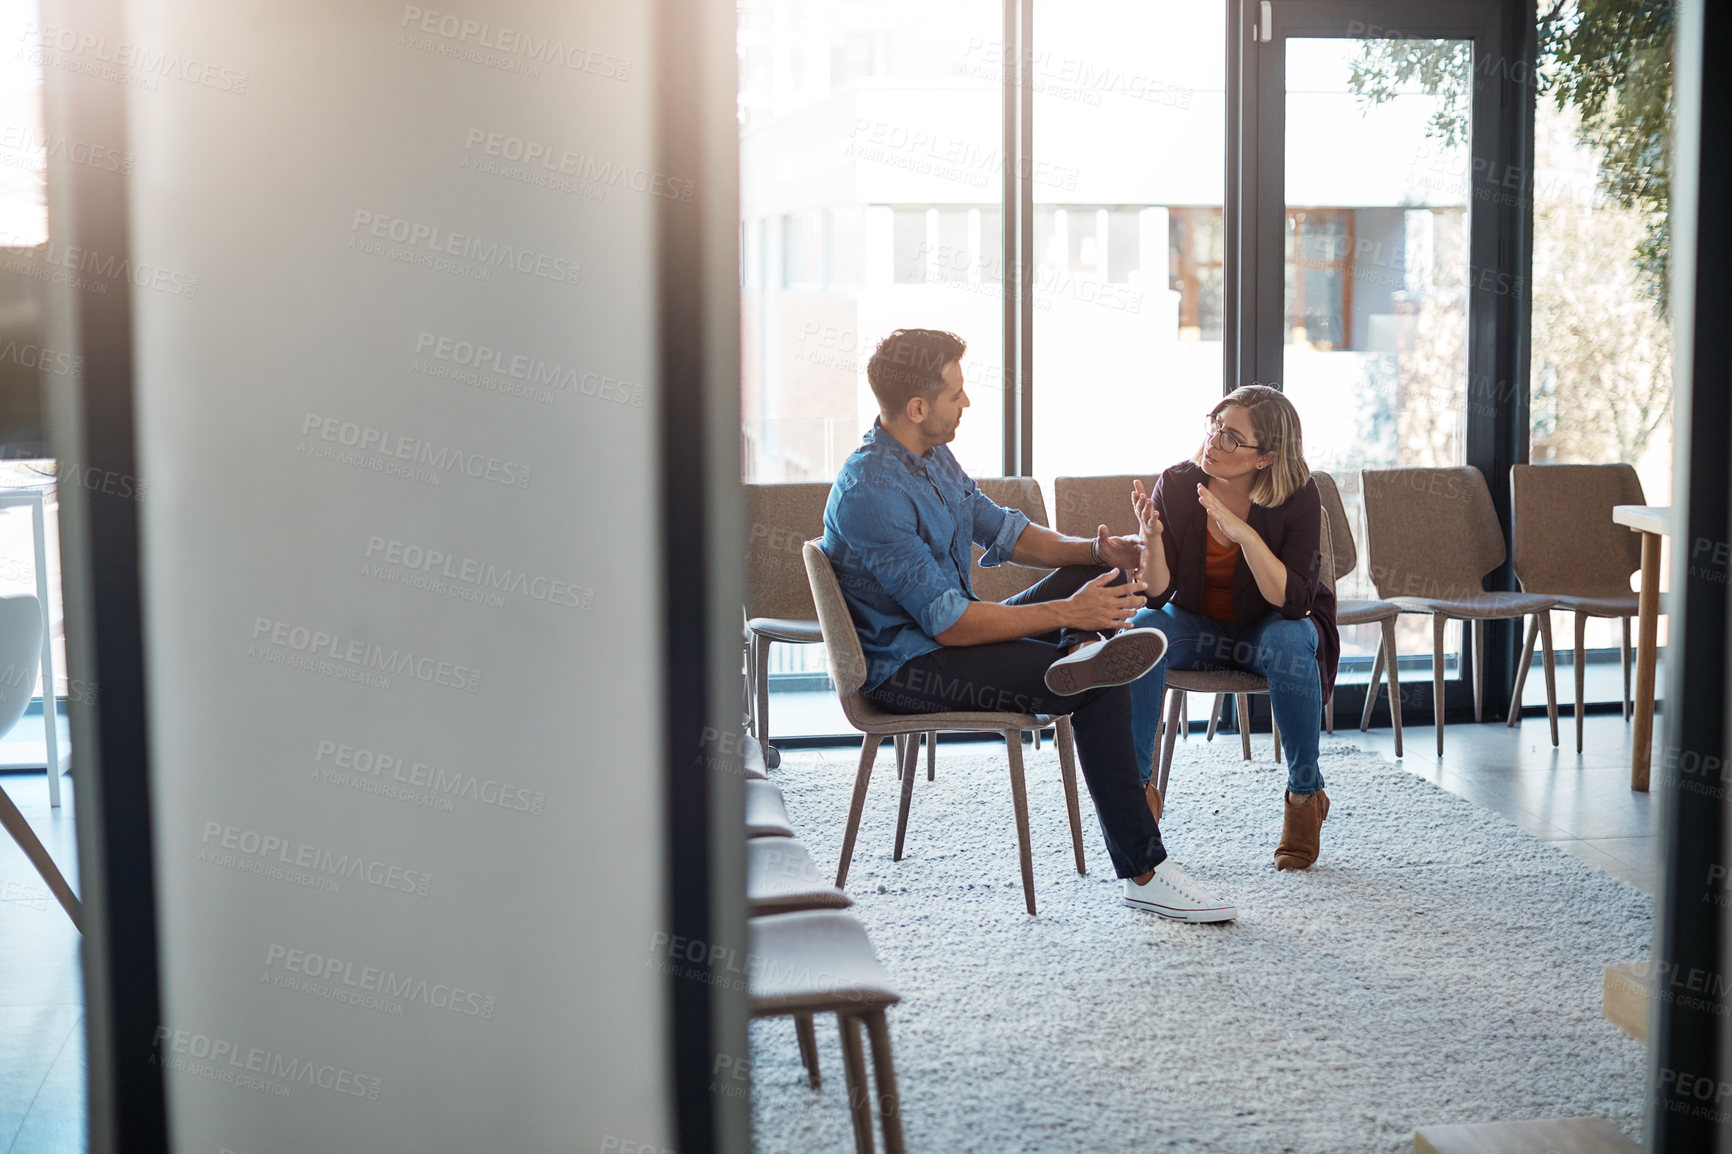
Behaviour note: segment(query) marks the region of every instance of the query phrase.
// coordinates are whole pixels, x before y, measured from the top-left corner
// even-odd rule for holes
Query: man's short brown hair
[[[958,336],[946,331],[924,329],[898,329],[880,341],[869,362],[867,369],[868,380],[884,414],[893,417],[905,414],[907,402],[918,395],[932,401],[941,385],[944,366],[960,360],[966,350],[966,342]]]

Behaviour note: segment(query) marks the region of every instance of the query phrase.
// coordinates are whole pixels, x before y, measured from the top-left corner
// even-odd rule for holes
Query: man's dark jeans
[[[1118,877],[1133,877],[1148,872],[1167,857],[1160,833],[1146,802],[1133,748],[1131,695],[1128,685],[1103,687],[1068,696],[1054,693],[1045,683],[1046,669],[1076,643],[1097,640],[1099,635],[1067,629],[1035,637],[975,646],[946,646],[908,661],[868,696],[883,708],[903,715],[958,710],[1071,715],[1080,765]],[[1058,570],[1004,603],[1025,604],[1063,599],[1107,570],[1094,566],[1070,566]]]

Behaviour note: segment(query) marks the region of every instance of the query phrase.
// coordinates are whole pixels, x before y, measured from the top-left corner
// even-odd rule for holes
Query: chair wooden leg
[[[928,731],[925,736],[927,752],[927,772],[929,782],[935,780],[935,762],[937,733],[933,731]]]
[[[1385,661],[1385,652],[1388,647],[1387,639],[1391,623],[1385,621],[1384,637],[1380,640],[1362,708],[1359,728],[1363,732],[1368,730],[1378,690],[1382,681]]]
[[[4,789],[0,787],[0,824],[20,847],[61,905],[75,927],[81,930],[81,905],[50,855],[43,846],[22,814],[6,793]],[[51,767],[48,772],[52,773],[56,770]]]
[[[1030,915],[1036,914],[1027,801],[1020,731],[1007,729],[1004,733],[1007,744],[1010,781],[1019,848],[1019,855],[1026,907]]]
[[[918,775],[918,761],[920,750],[920,734],[909,734],[905,739],[902,752],[900,778],[901,789],[893,854],[893,861],[901,861],[914,783]]]
[[[905,756],[909,734],[896,734],[893,739],[898,780],[903,776],[903,769],[906,760]]]
[[[1166,730],[1157,759],[1156,787],[1165,797],[1175,743],[1175,730],[1179,714],[1183,707],[1182,699],[1187,691],[1169,688],[1166,716]]]
[[[1326,732],[1333,737],[1334,733],[1334,696],[1333,692],[1325,706],[1325,722]]]
[[[1444,702],[1445,698],[1444,657],[1445,633],[1447,619],[1442,613],[1433,614],[1434,645],[1433,650],[1433,684],[1437,756],[1442,757],[1444,741]]]
[[[810,1087],[817,1090],[822,1086],[816,1046],[813,1016],[809,1014],[796,1014],[795,1019],[796,1032],[802,1062],[807,1072]]]
[[[868,734],[863,737],[862,747],[856,779],[850,804],[850,809],[835,885],[839,888],[844,888],[863,811],[869,781],[881,736],[874,734]]]
[[[1394,753],[1397,758],[1403,757],[1402,706],[1396,646],[1395,619],[1391,618],[1383,621],[1383,638],[1380,644],[1380,652],[1387,651],[1386,675],[1394,738]],[[1375,684],[1370,691],[1375,693]]]
[[[1237,693],[1235,699],[1237,722],[1242,742],[1242,750],[1243,760],[1250,761],[1252,757],[1251,750],[1249,722],[1249,695],[1245,693]]]
[[[1477,616],[1474,620],[1474,724],[1478,724],[1485,720],[1484,698],[1486,694],[1486,619]]]
[[[886,1154],[907,1154],[900,1116],[900,1104],[886,1019],[882,1009],[862,1016],[870,1042],[880,1118],[884,1133]]]
[[[752,655],[753,677],[755,689],[754,723],[755,735],[761,745],[767,748],[770,744],[768,673],[770,647],[772,643],[769,637],[754,633]]]
[[[1554,747],[1558,747],[1558,715],[1555,680],[1555,668],[1550,614],[1550,610],[1537,613],[1540,624],[1540,633],[1542,645],[1547,696],[1548,717],[1550,724],[1552,743]]]
[[[1274,718],[1272,709],[1271,722],[1271,728],[1274,757],[1276,764],[1281,764],[1283,759],[1280,732],[1277,724]]]
[[[870,1094],[860,1033],[861,1023],[857,1017],[838,1013],[849,1107],[853,1126],[857,1154],[874,1154],[875,1150]]]
[[[1621,637],[1620,652],[1623,682],[1623,717],[1626,722],[1630,720],[1632,709],[1631,682],[1631,639],[1632,619],[1626,616],[1621,618]]]
[[[1585,632],[1588,616],[1579,610],[1574,615],[1574,661],[1576,750],[1579,755],[1583,750],[1585,680]]]
[[[1218,693],[1213,696],[1213,703],[1206,729],[1206,741],[1212,742],[1217,730],[1224,705],[1226,695]]]
[[[1076,867],[1078,874],[1086,874],[1078,789],[1074,732],[1069,716],[1061,716],[1057,721],[1055,731],[1055,743],[1058,749],[1063,784],[1065,793]]]
[[[1034,752],[1039,752],[1041,748],[1042,737],[1040,728],[1036,728],[1033,732],[1032,739],[1032,744]]]
[[[1510,705],[1506,719],[1506,725],[1513,728],[1519,724],[1526,678],[1531,665],[1538,633],[1538,617],[1530,617],[1527,629],[1523,654],[1518,664]]]
[[[1189,729],[1188,704],[1188,693],[1181,698],[1178,735],[1180,738],[1188,741]]]

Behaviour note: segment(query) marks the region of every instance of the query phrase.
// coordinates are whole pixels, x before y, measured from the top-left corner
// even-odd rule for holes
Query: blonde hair
[[[1276,507],[1283,504],[1310,479],[1311,472],[1304,458],[1301,423],[1296,409],[1280,390],[1255,382],[1238,388],[1221,400],[1208,414],[1215,419],[1228,405],[1237,405],[1248,412],[1260,454],[1273,453],[1276,459],[1270,466],[1259,471],[1252,485],[1250,495],[1254,504],[1266,507]],[[1199,449],[1191,460],[1201,467],[1205,447]]]

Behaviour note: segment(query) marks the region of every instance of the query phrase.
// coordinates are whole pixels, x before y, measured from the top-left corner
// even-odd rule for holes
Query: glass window
[[[1202,414],[1220,398],[1223,378],[1219,288],[1219,216],[1225,180],[1225,3],[1221,0],[1082,0],[1068,5],[1036,8],[1032,59],[1035,232],[1033,283],[1034,468],[1043,481],[1063,474],[1155,473],[1190,455]],[[1215,240],[1199,253],[1179,231],[1211,217]],[[1196,215],[1175,220],[1174,205]],[[1145,275],[1166,265],[1168,277]],[[1104,412],[1129,416],[1102,421]]]
[[[1530,453],[1532,462],[1628,463],[1636,468],[1648,504],[1670,504],[1673,443],[1672,335],[1663,304],[1663,264],[1654,260],[1653,238],[1664,230],[1664,214],[1651,192],[1665,185],[1646,178],[1663,163],[1666,141],[1649,139],[1664,123],[1665,87],[1645,84],[1628,101],[1614,101],[1587,120],[1575,106],[1556,99],[1557,88],[1542,89],[1535,115],[1530,381]],[[1590,618],[1586,626],[1586,700],[1618,702],[1624,689],[1619,657],[1622,629],[1618,619]],[[1643,47],[1619,41],[1607,60],[1582,62],[1597,71],[1628,64]],[[1544,704],[1537,658],[1524,692],[1527,704]],[[1573,614],[1554,614],[1555,636],[1569,638]],[[1569,701],[1572,674],[1559,668],[1560,696]],[[1556,652],[1560,667],[1574,661],[1568,640]],[[1663,539],[1662,575],[1670,573],[1670,539]],[[1666,645],[1669,617],[1660,616],[1660,645]],[[1502,395],[1493,390],[1475,403],[1495,403]],[[1554,84],[1561,66],[1548,63]],[[1626,201],[1613,190],[1636,194]]]
[[[898,284],[921,284],[927,280],[927,261],[929,250],[927,239],[927,212],[926,208],[912,209],[893,209],[893,238],[894,282]]]

